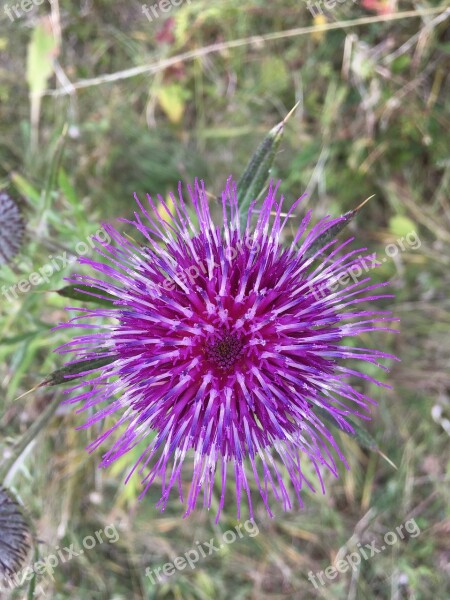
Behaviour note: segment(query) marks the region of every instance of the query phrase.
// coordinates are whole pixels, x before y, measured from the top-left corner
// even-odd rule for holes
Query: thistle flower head
[[[389,354],[342,344],[343,338],[382,328],[391,320],[389,311],[359,310],[360,302],[388,297],[375,291],[384,284],[370,284],[368,275],[343,287],[336,286],[337,277],[361,266],[363,249],[349,250],[349,242],[330,241],[317,249],[317,241],[340,220],[326,218],[310,228],[311,212],[306,213],[289,247],[282,246],[282,232],[301,199],[284,215],[277,187],[272,185],[261,206],[251,205],[245,227],[241,227],[235,184],[230,178],[222,195],[222,224],[214,225],[203,182],[188,186],[189,203],[185,201],[180,183],[177,197],[171,195],[171,207],[159,196],[160,210],[149,195],[145,205],[137,199],[139,210],[130,224],[146,239],[143,246],[105,224],[110,242],[97,242],[97,251],[105,260],[79,259],[99,273],[97,277],[76,275],[69,281],[91,287],[91,295],[111,294],[115,306],[81,310],[81,314],[62,326],[79,328],[80,334],[59,349],[63,352],[76,352],[76,361],[106,357],[111,361],[90,379],[87,392],[84,381],[70,389],[71,402],[82,402],[89,415],[85,428],[112,416],[116,420],[89,446],[92,452],[112,434],[116,437],[100,463],[106,467],[145,440],[146,446],[135,466],[143,474],[144,494],[157,477],[163,483],[159,506],[164,508],[174,485],[183,501],[184,483],[189,483],[185,514],[192,512],[202,492],[204,506],[211,507],[215,478],[219,492],[217,519],[223,507],[229,478],[234,479],[239,516],[242,495],[246,494],[251,517],[253,513],[250,479],[254,480],[269,514],[272,495],[287,510],[305,485],[312,488],[304,461],[310,461],[323,489],[322,473],[325,468],[337,476],[336,458],[346,462],[333,436],[319,415],[326,415],[342,429],[352,430],[346,419],[350,414],[366,418],[371,400],[348,381],[355,376],[378,384],[374,379],[343,364],[347,358],[377,363]]]
[[[0,588],[10,584],[13,578],[25,561],[30,551],[32,539],[30,529],[25,519],[17,502],[6,489],[0,486]]]
[[[24,225],[20,210],[15,201],[5,192],[1,191],[0,194],[0,265],[8,263],[18,252],[22,243],[24,229]]]

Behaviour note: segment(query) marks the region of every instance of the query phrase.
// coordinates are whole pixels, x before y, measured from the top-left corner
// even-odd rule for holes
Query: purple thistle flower
[[[116,307],[74,309],[82,314],[61,327],[76,327],[83,331],[58,351],[76,353],[76,361],[108,356],[112,361],[91,379],[73,386],[69,393],[77,392],[69,402],[81,402],[90,415],[84,427],[90,427],[113,415],[117,421],[88,447],[92,452],[117,430],[122,431],[101,462],[106,467],[146,439],[148,444],[133,469],[144,475],[142,497],[158,476],[162,482],[162,496],[158,504],[164,510],[171,490],[176,485],[183,502],[182,483],[188,471],[192,481],[186,503],[186,516],[193,510],[202,491],[204,506],[211,507],[214,482],[217,475],[220,492],[217,520],[224,505],[227,480],[234,475],[239,518],[242,494],[246,493],[251,517],[253,513],[249,476],[250,469],[268,513],[272,515],[268,498],[272,496],[290,510],[293,493],[301,504],[300,492],[304,485],[314,490],[302,467],[304,461],[311,461],[324,493],[323,468],[337,476],[336,456],[347,464],[333,436],[317,413],[326,414],[343,430],[354,431],[345,418],[354,415],[366,419],[371,400],[348,382],[354,376],[379,385],[385,385],[343,364],[341,359],[357,359],[385,368],[378,360],[395,357],[380,351],[340,344],[343,338],[378,329],[391,331],[384,322],[393,320],[390,311],[359,310],[359,303],[393,296],[375,292],[387,283],[369,284],[370,276],[338,288],[335,279],[364,264],[363,249],[349,250],[348,243],[333,240],[309,256],[315,240],[341,220],[327,217],[310,229],[311,210],[304,217],[290,247],[282,247],[281,232],[301,199],[282,217],[283,197],[277,202],[277,187],[272,185],[259,211],[252,202],[244,232],[241,228],[234,181],[230,178],[222,195],[223,222],[220,228],[213,223],[203,182],[188,188],[198,226],[193,221],[179,185],[178,198],[171,194],[173,210],[158,196],[167,218],[161,217],[150,195],[146,207],[136,198],[140,210],[130,222],[147,240],[144,248],[108,225],[103,226],[111,238],[108,242],[97,240],[96,250],[106,261],[79,259],[100,273],[99,278],[75,274],[70,282],[92,287],[92,295],[111,294]]]

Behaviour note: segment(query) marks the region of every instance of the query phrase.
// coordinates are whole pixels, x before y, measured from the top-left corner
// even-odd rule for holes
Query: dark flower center
[[[236,362],[243,349],[244,343],[236,334],[230,333],[225,333],[220,338],[213,342],[206,345],[206,355],[218,368],[225,371],[231,368]]]

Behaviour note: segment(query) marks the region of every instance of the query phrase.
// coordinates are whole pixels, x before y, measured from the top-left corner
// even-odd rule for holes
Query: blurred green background
[[[391,280],[396,296],[392,308],[401,321],[399,336],[365,334],[363,343],[397,354],[401,359],[383,379],[394,386],[391,391],[368,384],[363,389],[379,403],[367,427],[380,449],[397,467],[396,471],[380,454],[366,450],[342,435],[342,445],[352,467],[336,480],[326,476],[327,494],[304,492],[305,507],[285,514],[276,505],[274,519],[267,518],[262,502],[256,504],[257,536],[246,535],[186,569],[153,584],[144,569],[161,567],[195,546],[237,526],[232,493],[218,526],[213,516],[202,509],[183,521],[181,503],[174,497],[162,515],[154,506],[159,497],[157,486],[139,503],[140,477],[122,483],[134,459],[128,456],[107,471],[98,471],[99,453],[89,456],[84,449],[96,432],[76,429],[85,419],[70,407],[60,408],[46,429],[25,450],[5,481],[33,518],[42,557],[64,547],[80,548],[85,537],[114,524],[120,537],[58,565],[52,577],[36,576],[34,597],[62,599],[344,599],[444,599],[450,597],[450,517],[449,513],[450,355],[450,20],[445,1],[420,2],[346,1],[313,16],[302,1],[185,1],[148,19],[138,1],[64,0],[34,4],[30,1],[17,17],[12,0],[0,8],[0,185],[19,201],[28,226],[22,252],[9,266],[0,266],[0,285],[9,288],[65,251],[70,253],[104,222],[133,215],[133,193],[167,194],[182,179],[204,178],[211,193],[219,194],[228,174],[238,178],[263,135],[286,115],[298,100],[301,104],[287,126],[273,172],[290,204],[306,190],[309,198],[290,223],[293,233],[306,206],[313,209],[315,218],[350,210],[375,193],[349,228],[359,243],[385,258],[387,246],[414,232],[421,243],[398,252],[374,272],[374,280]],[[69,334],[50,330],[67,316],[63,308],[69,303],[55,293],[74,267],[66,267],[13,302],[0,295],[0,367],[1,405],[0,456],[8,457],[10,449],[63,390],[49,387],[15,400],[63,362],[53,351]],[[358,566],[316,588],[307,578],[365,544],[383,545],[383,535],[413,518],[421,533],[393,544]],[[14,592],[0,592],[0,598],[33,598],[28,583]],[[398,12],[419,9],[429,12],[397,18]]]

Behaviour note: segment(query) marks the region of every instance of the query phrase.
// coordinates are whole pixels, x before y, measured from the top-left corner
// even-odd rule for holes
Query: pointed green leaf
[[[290,116],[298,106],[298,103],[290,112],[285,119],[271,129],[252,157],[240,179],[237,184],[237,190],[238,202],[241,218],[241,226],[245,227],[247,220],[248,210],[252,201],[258,198],[264,190],[269,178],[274,159],[282,138],[285,124]]]
[[[36,206],[39,206],[41,195],[39,191],[35,188],[23,177],[17,172],[12,172],[11,178],[18,192]]]
[[[379,449],[376,442],[367,431],[347,417],[344,418],[354,430],[354,433],[342,429],[334,418],[326,409],[316,406],[312,410],[318,416],[334,426],[347,435],[354,438],[359,444],[361,446],[372,451],[378,451]]]
[[[317,238],[313,243],[306,251],[304,255],[307,259],[315,254],[328,243],[332,241],[348,224],[360,210],[373,196],[370,196],[356,208],[342,215],[341,220],[331,227]]]
[[[269,178],[275,155],[282,138],[284,127],[284,122],[277,125],[272,129],[260,145],[251,159],[244,173],[237,184],[238,204],[240,209],[241,219],[241,225],[245,226],[247,219],[247,215],[251,202],[257,198],[263,191]]]
[[[353,433],[348,431],[342,430],[345,434],[355,439],[361,447],[365,448],[372,451],[379,452],[380,450],[377,443],[367,431],[362,427],[360,425],[349,419],[345,419],[351,426],[355,431]]]
[[[81,376],[80,374],[89,371],[95,371],[113,362],[117,358],[114,356],[105,357],[94,359],[87,359],[74,364],[68,365],[57,370],[45,378],[37,387],[53,386],[66,383]]]
[[[395,465],[380,449],[374,438],[362,427],[349,418],[345,417],[346,422],[355,430],[352,432],[342,429],[337,422],[327,410],[317,406],[315,406],[313,410],[315,414],[335,427],[339,429],[339,431],[352,438],[362,447],[377,453],[383,458],[392,466],[397,469]]]
[[[56,291],[61,296],[79,301],[95,303],[100,306],[106,306],[112,308],[118,308],[114,303],[115,297],[100,289],[86,285],[70,285]],[[92,295],[95,294],[102,297],[101,298]]]

